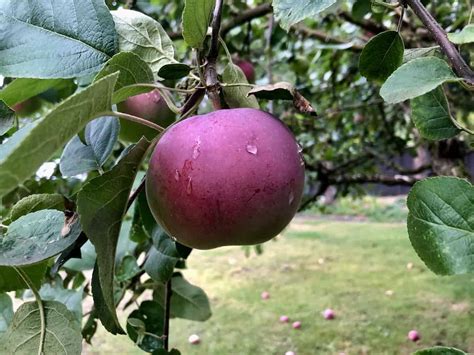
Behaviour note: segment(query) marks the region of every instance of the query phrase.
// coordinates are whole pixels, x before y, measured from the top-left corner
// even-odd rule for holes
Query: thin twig
[[[101,113],[101,115],[106,116],[112,116],[125,119],[129,121],[144,125],[149,127],[159,132],[165,131],[164,130],[164,128],[150,121],[143,119],[139,117],[120,112],[114,111],[108,111]]]
[[[170,279],[166,282],[165,297],[165,314],[163,331],[164,347],[165,350],[168,350],[169,346],[169,331],[170,311],[171,307],[172,285],[172,280]]]
[[[220,92],[220,87],[217,72],[217,62],[219,46],[219,42],[220,30],[222,14],[223,0],[216,0],[216,3],[213,14],[212,28],[210,49],[207,57],[206,76],[206,81],[207,93],[213,104],[214,109],[217,110],[221,109]]]
[[[142,192],[145,186],[146,179],[146,175],[142,180],[139,185],[135,190],[129,197],[126,209],[128,211],[133,203],[141,192]]]
[[[447,57],[457,75],[465,79],[467,83],[474,86],[474,73],[464,60],[454,44],[448,40],[446,32],[434,18],[421,2],[420,0],[405,0],[405,4],[411,7],[411,8],[421,21],[426,27],[440,47],[443,52]]]

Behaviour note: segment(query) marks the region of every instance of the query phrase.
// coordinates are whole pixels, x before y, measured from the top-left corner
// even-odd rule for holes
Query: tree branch
[[[210,48],[207,58],[206,73],[206,81],[207,93],[213,104],[214,109],[217,110],[221,109],[220,92],[220,87],[218,79],[217,70],[217,61],[219,45],[219,40],[222,14],[223,0],[216,0],[216,4],[214,9],[212,25],[211,41]]]
[[[404,0],[405,4],[411,7],[411,8],[421,21],[426,27],[439,45],[441,49],[448,58],[456,74],[466,80],[469,84],[474,86],[474,73],[464,60],[454,44],[449,41],[445,31],[423,5],[420,0]]]
[[[171,303],[172,287],[172,282],[170,278],[166,283],[165,296],[165,306],[164,304],[165,310],[164,308],[165,314],[164,318],[163,339],[163,345],[165,350],[167,351],[169,347],[169,327]]]
[[[359,27],[374,34],[377,34],[387,30],[383,25],[380,25],[374,22],[366,20],[361,20],[361,21],[354,18],[349,14],[346,12],[342,12],[338,14],[341,18],[348,22],[358,26]]]
[[[353,45],[347,49],[357,52],[361,52],[364,47],[363,45],[354,44],[332,36],[326,33],[321,31],[308,28],[302,25],[296,25],[292,27],[292,28],[295,33],[303,35],[305,37],[314,38],[319,40],[325,43],[332,44],[342,44],[346,45],[349,44]]]
[[[400,185],[411,186],[421,179],[415,177],[403,175],[393,175],[393,176],[378,174],[371,175],[359,174],[355,174],[353,175],[344,175],[336,177],[329,177],[329,182],[334,185],[364,183],[379,183],[390,186]]]

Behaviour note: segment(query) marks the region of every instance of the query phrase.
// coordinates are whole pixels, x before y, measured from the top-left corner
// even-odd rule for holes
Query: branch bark
[[[328,44],[352,44],[352,46],[347,49],[357,52],[361,52],[364,46],[347,42],[345,40],[334,37],[324,32],[306,27],[302,25],[296,25],[291,28],[295,33],[303,35],[305,37],[314,38]]]
[[[223,0],[216,0],[216,3],[213,14],[212,28],[210,49],[207,57],[206,74],[206,81],[207,93],[213,104],[214,110],[218,110],[221,109],[220,91],[220,85],[218,80],[217,67],[217,62],[219,47],[219,41],[221,22],[222,14]]]
[[[444,30],[419,0],[405,0],[404,3],[410,7],[429,31],[439,45],[441,49],[448,58],[456,74],[465,79],[467,83],[474,86],[474,73],[464,60],[454,44],[449,41],[446,33]]]

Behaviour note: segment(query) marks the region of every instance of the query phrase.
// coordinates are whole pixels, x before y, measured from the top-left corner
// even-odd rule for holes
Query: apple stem
[[[107,111],[102,114],[105,116],[112,116],[128,120],[129,121],[141,124],[149,127],[155,130],[160,132],[164,131],[164,128],[150,121],[143,119],[139,117],[120,112],[114,111]]]

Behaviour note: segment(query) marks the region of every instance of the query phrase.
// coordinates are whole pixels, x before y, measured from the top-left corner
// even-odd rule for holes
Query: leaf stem
[[[169,334],[170,312],[171,307],[172,285],[172,279],[170,279],[166,282],[165,297],[165,307],[164,312],[165,310],[164,325],[163,330],[164,344],[164,348],[167,352],[168,351],[169,345]]]
[[[139,117],[120,112],[114,111],[106,111],[101,114],[101,115],[106,116],[112,116],[125,119],[129,121],[144,125],[149,127],[160,132],[164,131],[164,128],[150,121],[143,119]]]
[[[40,331],[40,338],[38,351],[38,355],[42,355],[44,354],[43,350],[46,332],[46,319],[45,315],[43,302],[40,295],[38,291],[29,277],[22,269],[15,266],[12,266],[15,270],[23,280],[25,283],[31,290],[37,302],[40,315],[41,330]]]
[[[221,86],[224,87],[248,87],[253,88],[257,86],[257,85],[246,83],[221,83]]]

